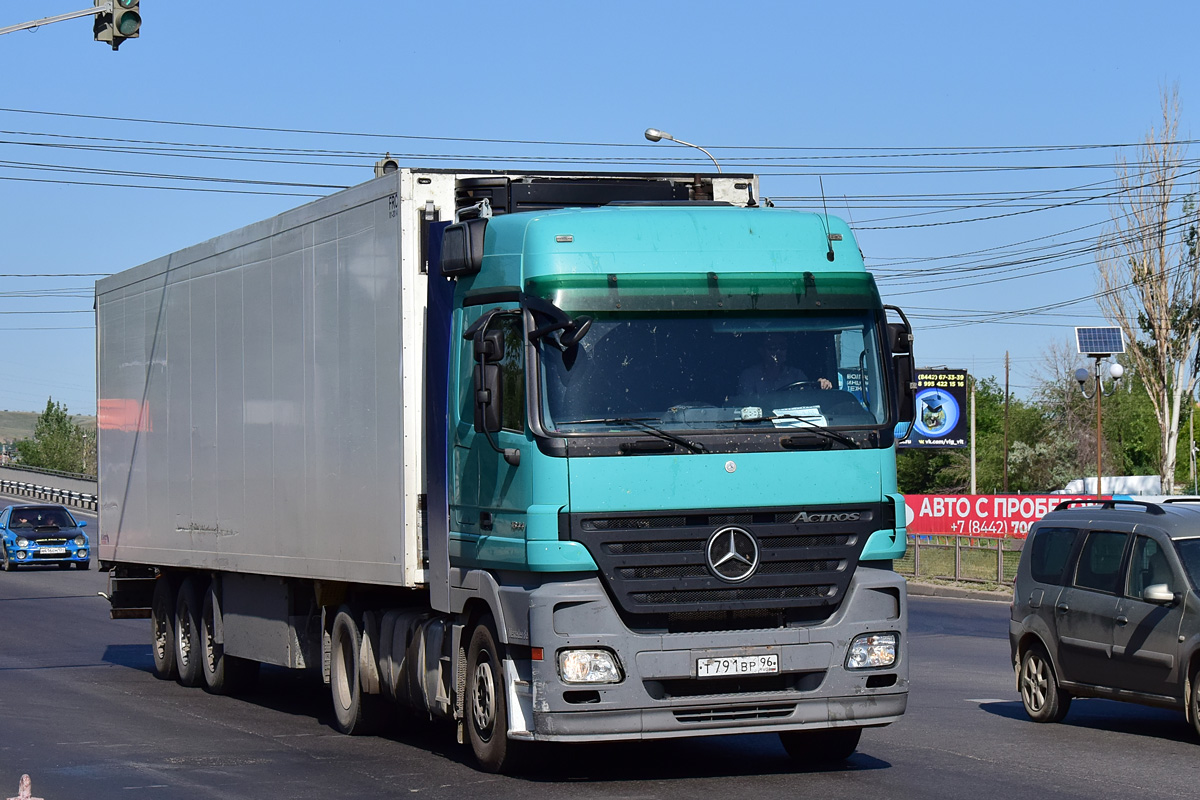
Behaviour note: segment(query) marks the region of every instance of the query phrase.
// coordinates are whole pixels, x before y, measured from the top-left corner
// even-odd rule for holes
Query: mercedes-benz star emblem
[[[757,541],[749,532],[739,527],[728,526],[715,531],[709,539],[706,548],[706,559],[709,569],[718,578],[729,583],[738,583],[746,580],[752,576],[758,568],[760,555]]]

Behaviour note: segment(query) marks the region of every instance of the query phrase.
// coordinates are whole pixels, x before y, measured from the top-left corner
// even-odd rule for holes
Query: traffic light
[[[138,37],[142,21],[139,9],[140,0],[94,0],[95,6],[106,9],[96,15],[94,25],[94,40],[110,43],[113,50],[117,50],[125,39]]]

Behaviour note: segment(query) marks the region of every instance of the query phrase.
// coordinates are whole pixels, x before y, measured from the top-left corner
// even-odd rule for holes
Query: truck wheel
[[[176,599],[176,592],[172,581],[164,575],[156,580],[152,598],[151,611],[152,641],[152,653],[156,677],[166,680],[171,680],[177,678],[177,670],[175,656],[175,637],[174,610]]]
[[[793,761],[806,765],[832,764],[846,760],[855,752],[861,737],[862,728],[836,728],[832,729],[792,731],[780,732],[779,737],[784,748]]]
[[[379,728],[383,713],[381,696],[367,694],[363,691],[359,667],[360,650],[363,632],[350,608],[344,605],[336,613],[331,631],[330,676],[330,688],[337,730],[349,735],[362,735],[374,733]]]
[[[467,661],[465,713],[469,739],[480,768],[488,772],[511,772],[519,767],[525,756],[524,742],[513,741],[508,738],[508,716],[506,688],[503,670],[503,653],[500,649],[492,617],[486,614],[474,628],[468,648]]]
[[[1022,656],[1018,684],[1024,707],[1029,717],[1036,722],[1060,722],[1069,710],[1071,696],[1058,686],[1052,662],[1040,643],[1035,643],[1028,648]]]
[[[193,687],[201,685],[203,678],[201,665],[203,661],[201,635],[201,594],[196,577],[188,577],[183,582],[179,590],[175,610],[175,656],[178,673],[178,681],[182,686]]]
[[[215,585],[211,583],[205,594],[201,615],[201,663],[204,685],[209,692],[220,695],[236,694],[245,690],[252,686],[258,674],[260,666],[258,662],[224,654],[224,645],[215,641],[216,615],[219,604],[215,602]]]

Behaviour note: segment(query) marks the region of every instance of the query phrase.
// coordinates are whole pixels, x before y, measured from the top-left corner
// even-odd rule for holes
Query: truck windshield
[[[860,428],[887,424],[887,406],[876,314],[866,309],[800,313],[726,312],[719,310],[677,313],[622,311],[591,312],[593,325],[577,347],[563,350],[548,341],[541,342],[543,409],[545,428],[562,433],[594,432],[597,426],[632,419],[664,429]]]

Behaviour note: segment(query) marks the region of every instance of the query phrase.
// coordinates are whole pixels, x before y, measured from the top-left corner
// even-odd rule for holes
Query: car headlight
[[[87,540],[82,534],[74,538],[74,544],[78,547],[83,547],[87,545]]]
[[[16,557],[19,560],[23,560],[27,558],[27,553],[23,550],[17,552]]]
[[[25,548],[29,546],[29,540],[23,537],[16,539],[16,543],[19,548]]]
[[[602,649],[573,649],[561,651],[558,657],[560,675],[564,683],[579,684],[608,683],[619,683],[622,677],[615,654],[610,651]]]
[[[76,551],[77,557],[82,558],[88,558],[88,552],[86,549],[82,548]]]
[[[862,669],[888,667],[895,663],[898,637],[893,633],[869,633],[860,635],[853,640],[849,648],[846,663],[846,669]]]

